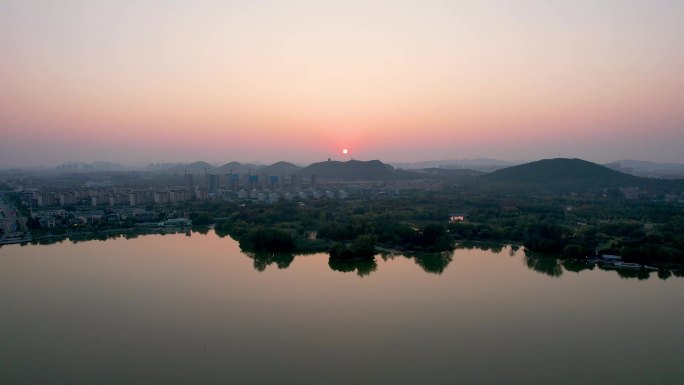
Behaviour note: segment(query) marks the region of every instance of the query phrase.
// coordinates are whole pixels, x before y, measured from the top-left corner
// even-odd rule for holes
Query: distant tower
[[[316,187],[316,176],[317,175],[313,174],[311,176],[311,186],[314,190]]]

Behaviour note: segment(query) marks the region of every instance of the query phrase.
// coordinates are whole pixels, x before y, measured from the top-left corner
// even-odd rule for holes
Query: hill
[[[485,181],[499,183],[531,184],[562,185],[601,185],[606,186],[627,185],[639,182],[641,178],[619,172],[598,164],[579,159],[554,158],[556,159],[546,159],[498,170],[480,177]]]
[[[263,173],[268,173],[272,175],[280,175],[282,174],[289,175],[297,173],[302,169],[301,167],[289,162],[282,161],[260,168],[259,171]]]
[[[214,169],[213,172],[217,174],[227,174],[231,173],[241,174],[253,172],[256,172],[262,168],[267,167],[248,163],[243,163],[232,161]]]
[[[242,170],[246,168],[245,166],[238,162],[234,161],[233,161],[216,168],[214,172],[222,174],[226,174],[232,172],[238,173]]]
[[[315,175],[319,178],[341,180],[386,180],[395,179],[394,168],[377,160],[364,161],[351,160],[346,162],[336,161],[327,161],[314,163],[300,170],[300,174],[304,176]]]
[[[161,171],[166,173],[181,174],[187,173],[198,174],[204,174],[206,169],[206,172],[211,172],[215,167],[208,163],[203,161],[199,161],[197,162],[175,166]]]

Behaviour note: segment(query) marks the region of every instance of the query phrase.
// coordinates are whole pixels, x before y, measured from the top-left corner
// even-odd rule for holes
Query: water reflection
[[[382,383],[405,384],[507,383],[542,384],[612,383],[616,384],[679,383],[683,375],[680,355],[684,314],[679,307],[684,280],[653,281],[620,280],[614,272],[564,273],[585,269],[578,261],[560,261],[564,276],[556,280],[529,269],[522,249],[509,258],[510,248],[504,245],[500,253],[459,250],[450,255],[376,255],[374,260],[347,264],[331,262],[324,253],[309,257],[278,254],[242,254],[234,240],[184,231],[177,234],[100,242],[0,248],[0,305],[0,384],[183,384],[187,383],[316,384]],[[572,360],[573,365],[554,365]]]
[[[657,272],[659,279],[665,280],[671,277],[672,273],[668,270],[661,270]]]
[[[392,260],[399,257],[413,260],[424,272],[438,275],[442,274],[453,259],[453,252],[445,252],[443,253],[411,255],[387,254],[378,254],[385,261]],[[241,250],[244,255],[253,260],[253,266],[255,270],[262,272],[269,266],[274,264],[280,269],[284,269],[288,268],[295,258],[295,255],[287,253],[258,253]],[[375,259],[354,261],[345,262],[329,258],[328,264],[331,270],[345,273],[350,272],[354,272],[361,277],[369,276],[373,272],[377,271],[378,265]]]
[[[625,279],[633,279],[644,280],[650,278],[650,271],[645,270],[641,269],[637,270],[625,269],[618,269],[620,270],[616,270],[618,275],[622,278]]]
[[[540,256],[525,250],[524,261],[529,269],[549,276],[556,277],[560,277],[563,273],[563,267],[559,259],[554,257]]]
[[[584,261],[577,260],[573,259],[566,259],[561,261],[563,268],[567,271],[575,273],[578,273],[585,270],[593,270],[596,266],[592,264],[588,264]]]
[[[499,243],[482,242],[470,241],[461,242],[456,245],[457,250],[458,249],[472,250],[474,249],[486,251],[490,251],[496,254],[500,254],[507,245]],[[509,254],[512,256],[514,256],[520,246],[513,245]]]
[[[377,263],[375,259],[367,260],[354,261],[346,262],[338,261],[332,258],[329,258],[328,264],[330,268],[334,271],[343,272],[345,273],[350,272],[356,272],[357,276],[364,277],[369,275],[373,272],[377,270]]]
[[[645,280],[650,278],[652,271],[644,269],[618,268],[613,266],[596,264],[597,268],[603,271],[612,271],[616,273],[620,278],[625,279],[630,279]],[[665,280],[669,278],[673,274],[668,270],[660,270],[657,275],[660,279]]]
[[[588,264],[584,260],[568,259],[562,259],[550,256],[531,253],[523,248],[524,254],[522,258],[524,264],[531,270],[552,277],[561,277],[565,271],[573,273],[579,273],[585,270],[591,270],[614,271],[620,278],[627,279],[645,280],[655,275],[661,280],[666,280],[672,277],[684,277],[684,270],[674,265],[672,269],[661,269],[656,272],[640,269],[634,269],[616,268],[611,266]],[[107,241],[121,238],[128,239],[135,239],[142,235],[156,234],[161,235],[183,233],[190,238],[195,232],[206,236],[212,228],[204,226],[196,226],[191,229],[178,228],[120,230],[103,230],[86,233],[77,233],[57,235],[34,239],[29,243],[24,243],[20,246],[35,245],[47,245],[69,241],[74,244],[89,241]],[[385,261],[392,260],[397,257],[412,259],[425,273],[439,275],[443,274],[454,258],[454,252],[446,252],[430,254],[390,253],[378,254]],[[253,260],[253,266],[255,270],[262,272],[269,266],[274,264],[279,269],[287,269],[295,259],[295,255],[284,253],[256,253],[242,250],[247,257]],[[340,272],[353,272],[362,277],[367,276],[376,271],[378,267],[375,259],[366,261],[349,262],[329,261],[329,266],[332,270]],[[496,243],[476,242],[464,242],[456,245],[456,249],[471,250],[475,249],[500,254],[507,248],[507,255],[514,258],[522,248],[517,245],[508,245]],[[215,230],[216,234],[222,238],[230,235]]]
[[[604,271],[615,272],[621,279],[631,279],[644,280],[649,279],[652,275],[653,271],[644,269],[618,268],[613,266],[588,263],[584,260],[570,259],[561,259],[551,256],[545,256],[525,251],[524,261],[528,268],[534,271],[553,277],[560,277],[566,271],[575,273],[579,273],[586,270],[591,270],[598,269]],[[673,276],[680,276],[684,275],[681,270],[677,270],[659,269],[655,275],[662,280],[666,280]]]
[[[200,225],[202,226],[193,226],[192,228],[192,232],[196,232],[203,235],[207,235],[211,228],[212,227]]]
[[[143,229],[137,228],[135,229],[97,230],[90,232],[84,232],[70,233],[47,235],[35,238],[29,242],[21,243],[20,246],[35,245],[45,245],[56,244],[68,241],[74,244],[92,241],[104,241],[113,240],[121,238],[126,239],[135,239],[142,235],[163,235],[180,233],[184,232],[189,237],[191,231],[183,228],[165,228],[161,230],[157,229]],[[199,232],[206,235],[209,230],[192,228],[192,232]]]
[[[242,252],[247,256],[253,260],[253,265],[254,269],[262,273],[266,268],[272,264],[276,265],[278,269],[284,269],[288,268],[293,261],[295,257],[293,254],[285,253],[277,253],[255,252]]]
[[[530,270],[552,277],[560,277],[566,272],[579,273],[586,270],[594,270],[597,268],[603,271],[614,271],[620,278],[629,279],[645,280],[651,277],[652,270],[638,269],[618,268],[610,266],[590,264],[583,260],[573,259],[561,259],[554,256],[543,255],[534,253],[524,250],[523,260],[525,264]],[[469,242],[458,244],[456,249],[463,249],[470,250],[475,249],[499,253],[507,245]],[[675,269],[659,269],[656,274],[659,279],[664,280],[674,277],[680,277],[684,276],[684,270],[675,268]],[[508,255],[514,258],[521,246],[514,245],[510,245]]]
[[[440,253],[425,254],[413,255],[404,255],[408,258],[412,258],[417,265],[421,267],[422,270],[428,273],[438,275],[442,274],[453,260],[454,252],[444,252]]]

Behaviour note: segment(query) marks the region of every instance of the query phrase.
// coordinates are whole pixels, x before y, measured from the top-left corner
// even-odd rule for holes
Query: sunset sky
[[[684,163],[684,1],[510,1],[352,1],[47,1],[3,0],[0,6],[0,167],[52,165],[67,161],[112,161],[127,164],[203,160],[220,163],[232,160],[270,162],[281,160],[305,163],[331,158],[379,159],[385,161],[411,161],[484,157],[513,160],[531,160],[561,156],[607,162],[624,158]]]

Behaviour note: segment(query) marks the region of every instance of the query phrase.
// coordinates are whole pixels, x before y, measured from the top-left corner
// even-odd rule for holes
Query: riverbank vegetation
[[[564,195],[532,197],[498,193],[484,194],[472,191],[445,191],[441,192],[414,192],[401,197],[372,200],[340,201],[322,200],[304,203],[284,202],[273,205],[248,204],[242,205],[215,202],[203,204],[204,210],[223,217],[214,220],[218,232],[230,235],[239,240],[256,227],[270,229],[282,237],[287,233],[291,239],[292,252],[329,250],[335,245],[335,252],[347,252],[343,246],[349,245],[361,236],[372,236],[377,248],[416,253],[432,253],[451,250],[455,242],[484,241],[521,245],[531,252],[563,258],[580,258],[603,254],[619,254],[627,261],[646,263],[684,264],[684,204],[625,199],[613,196],[584,196]],[[464,221],[450,222],[450,213],[462,213]]]
[[[234,237],[245,251],[303,253],[328,252],[343,259],[368,257],[365,247],[359,247],[360,239],[371,240],[376,251],[387,250],[399,253],[427,254],[453,250],[455,243],[482,241],[521,245],[531,252],[561,258],[581,258],[604,254],[621,255],[625,261],[662,265],[684,265],[684,204],[646,198],[628,199],[610,190],[578,194],[570,191],[534,193],[463,184],[440,191],[406,191],[381,197],[340,200],[332,199],[311,199],[304,201],[280,201],[274,204],[240,201],[209,200],[184,202],[163,207],[162,219],[169,213],[185,213],[196,226],[214,226],[218,235]],[[141,225],[129,220],[112,223],[106,222],[52,229],[33,229],[38,236],[111,231],[119,227],[134,229]],[[37,226],[29,220],[29,227]]]

